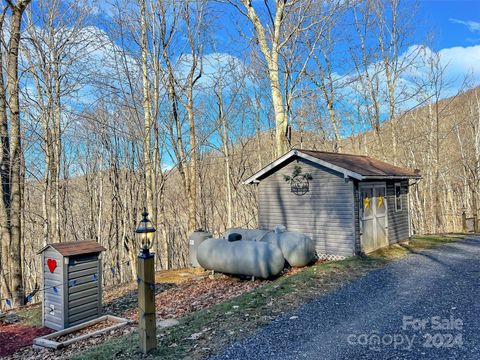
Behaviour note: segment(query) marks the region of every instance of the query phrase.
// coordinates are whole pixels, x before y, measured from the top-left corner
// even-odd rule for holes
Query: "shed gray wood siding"
[[[69,326],[73,326],[82,323],[100,316],[101,300],[101,296],[99,283],[101,282],[100,272],[100,262],[98,259],[98,254],[84,255],[71,257],[69,261],[68,270],[69,287],[68,288],[68,310]],[[94,274],[98,280],[93,280]]]
[[[303,159],[299,159],[291,162],[267,176],[260,181],[258,189],[259,199],[259,227],[265,229],[271,229],[278,224],[286,226],[287,230],[301,232],[311,237],[315,242],[317,252],[323,254],[332,254],[346,256],[354,255],[355,251],[354,240],[355,236],[354,213],[354,198],[353,181],[349,179],[344,179],[343,175],[327,168]],[[284,175],[291,175],[296,165],[301,165],[303,173],[310,173],[312,177],[310,181],[310,191],[304,195],[300,196],[291,192],[290,184],[284,179]]]
[[[409,227],[408,204],[408,180],[401,181],[387,181],[387,193],[388,215],[388,238],[390,245],[399,241],[404,241],[409,239]],[[395,183],[401,183],[401,192],[402,210],[396,212],[395,199]]]
[[[360,254],[361,252],[361,239],[360,220],[361,222],[360,215],[360,199],[359,182],[355,180],[354,185],[354,212],[355,216],[354,220],[355,226],[355,254]]]
[[[63,257],[58,252],[51,248],[47,248],[42,254],[43,262],[44,282],[43,287],[45,288],[43,292],[43,306],[42,310],[44,314],[43,319],[43,325],[56,330],[60,330],[63,329],[66,320],[64,316],[64,296],[66,288],[63,283],[64,269]],[[47,262],[50,258],[56,261],[57,265],[53,273],[50,272]],[[54,290],[54,285],[57,291]]]

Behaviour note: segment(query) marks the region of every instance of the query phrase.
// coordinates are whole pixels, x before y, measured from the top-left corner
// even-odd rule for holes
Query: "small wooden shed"
[[[48,244],[37,253],[42,255],[43,283],[43,300],[42,313],[43,325],[55,330],[59,330],[82,323],[100,316],[102,312],[102,275],[101,252],[107,250],[95,241],[79,241]]]
[[[409,196],[409,186],[421,178],[419,172],[395,166],[366,156],[306,150],[293,149],[244,181],[244,184],[258,184],[258,221],[260,229],[273,229],[278,223],[286,226],[287,230],[305,233],[315,241],[317,253],[322,257],[343,257],[370,252],[393,243],[408,240],[412,233],[410,219]]]

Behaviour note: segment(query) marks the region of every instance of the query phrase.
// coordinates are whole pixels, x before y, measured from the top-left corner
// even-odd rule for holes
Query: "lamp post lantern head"
[[[153,245],[154,241],[155,232],[156,230],[152,223],[148,217],[149,213],[147,211],[144,207],[142,214],[142,219],[139,224],[135,232],[140,240],[142,249],[142,253],[148,254]]]

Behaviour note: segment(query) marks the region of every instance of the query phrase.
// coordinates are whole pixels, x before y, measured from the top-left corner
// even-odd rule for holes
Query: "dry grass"
[[[208,277],[208,272],[200,268],[180,268],[182,269],[168,270],[160,271],[156,272],[155,277],[156,283],[172,283],[177,284],[185,281],[191,279],[195,279],[201,277]]]

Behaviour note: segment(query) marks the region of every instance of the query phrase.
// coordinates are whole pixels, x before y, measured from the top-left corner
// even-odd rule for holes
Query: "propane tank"
[[[265,242],[246,241],[242,240],[230,242],[225,239],[208,238],[198,246],[198,260],[200,264],[204,269],[217,271],[223,273],[235,275],[247,275],[265,279],[277,276],[284,269],[285,261],[282,252],[277,245]]]
[[[200,244],[206,239],[212,237],[212,235],[208,232],[202,229],[197,229],[190,235],[189,240],[189,255],[190,263],[192,267],[200,267],[200,266],[197,260],[197,249]]]

